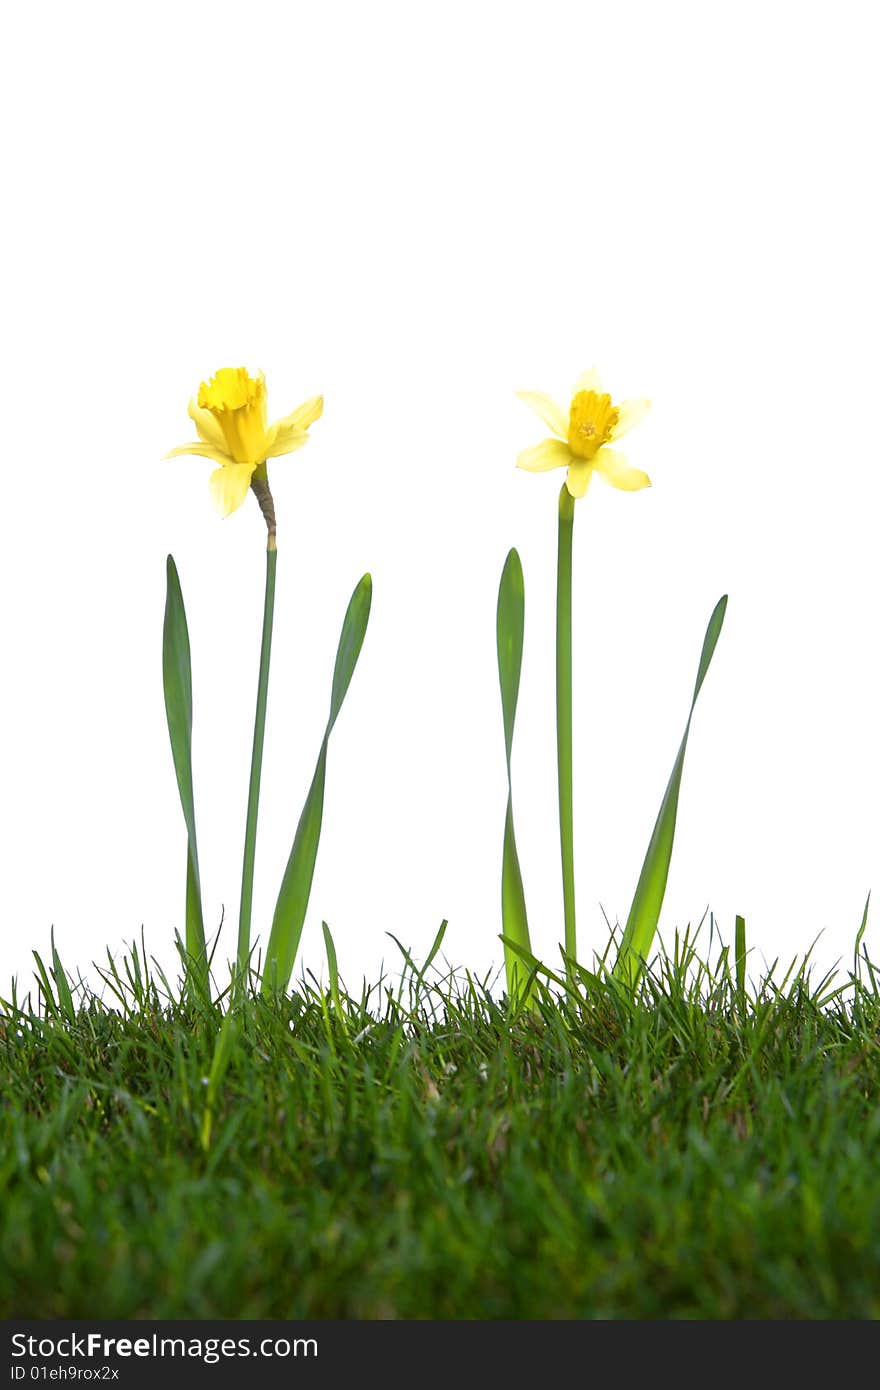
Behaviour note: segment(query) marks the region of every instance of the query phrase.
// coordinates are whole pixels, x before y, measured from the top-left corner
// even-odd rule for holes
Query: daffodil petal
[[[635,398],[623,401],[617,408],[618,414],[618,420],[610,432],[610,439],[615,440],[619,438],[630,430],[644,418],[650,407],[650,400],[643,398]]]
[[[273,424],[272,429],[278,432],[293,430],[304,432],[323,414],[324,397],[321,395],[310,398],[287,416],[280,419]]]
[[[619,490],[633,491],[652,486],[649,477],[643,472],[628,465],[623,455],[617,451],[603,446],[596,454],[592,462],[593,466],[606,482]]]
[[[241,506],[247,495],[255,466],[245,463],[233,463],[217,469],[210,477],[209,482],[212,500],[223,517],[227,517]]]
[[[266,459],[290,453],[298,449],[308,442],[309,437],[306,432],[294,426],[286,429],[276,429],[274,425],[269,432],[270,443],[265,453]]]
[[[569,418],[567,412],[545,393],[528,391],[517,391],[517,397],[538,415],[541,420],[557,435],[565,441],[568,435]]]
[[[593,367],[582,373],[575,384],[573,396],[582,391],[593,391],[598,394],[602,394],[602,385],[597,370]]]
[[[575,498],[582,498],[586,493],[591,481],[594,461],[578,460],[570,462],[568,473],[566,479],[566,486],[571,496]]]
[[[221,428],[214,416],[210,411],[199,406],[196,398],[191,398],[188,407],[188,414],[195,424],[198,432],[203,441],[222,451],[226,451],[226,442]]]
[[[567,445],[560,440],[547,438],[534,446],[521,452],[517,459],[517,466],[528,471],[539,472],[547,471],[571,464],[572,456]]]
[[[209,458],[222,465],[234,463],[228,453],[223,450],[201,441],[179,446],[169,451],[164,457],[169,458],[186,454],[191,454]]]

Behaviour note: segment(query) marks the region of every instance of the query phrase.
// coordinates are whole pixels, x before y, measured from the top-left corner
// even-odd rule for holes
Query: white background
[[[500,849],[506,790],[493,632],[498,576],[509,546],[519,546],[527,581],[526,649],[514,764],[517,829],[536,952],[553,961],[562,931],[556,812],[553,661],[556,499],[562,476],[518,472],[515,455],[547,432],[513,396],[522,387],[566,397],[578,372],[596,363],[614,396],[650,395],[654,409],[624,448],[655,486],[632,496],[596,485],[577,511],[575,531],[575,806],[581,956],[587,961],[626,912],[683,727],[706,621],[719,594],[730,593],[727,623],[693,723],[663,933],[713,912],[730,938],[734,912],[746,914],[755,963],[803,952],[820,931],[819,960],[848,959],[866,895],[880,871],[879,598],[877,86],[868,4],[518,3],[82,3],[17,5],[6,15],[0,86],[3,128],[2,529],[2,980],[30,977],[30,949],[47,947],[51,924],[67,966],[80,968],[140,933],[167,969],[183,913],[185,836],[167,740],[160,674],[166,552],[175,553],[187,604],[195,669],[195,787],[207,923],[227,917],[219,957],[234,953],[264,572],[264,527],[254,500],[225,522],[210,508],[207,460],[161,456],[192,436],[186,400],[219,365],[266,370],[272,419],[322,390],[327,406],[306,450],[270,465],[279,519],[278,595],[256,878],[255,930],[265,934],[324,726],[338,628],[354,582],[368,568],[375,582],[371,630],[331,746],[324,832],[299,964],[322,972],[321,917],[331,924],[349,987],[399,959],[387,931],[423,954],[445,915],[449,960],[482,972],[498,963]]]

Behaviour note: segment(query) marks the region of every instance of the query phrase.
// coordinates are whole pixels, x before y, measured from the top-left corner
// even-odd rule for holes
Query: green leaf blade
[[[735,965],[737,997],[741,1011],[745,1010],[746,986],[746,924],[743,916],[738,914],[735,917]]]
[[[192,731],[193,709],[190,644],[183,597],[174,558],[168,555],[166,572],[167,581],[163,636],[163,682],[167,722],[172,754],[188,839],[186,897],[186,951],[190,962],[194,962],[199,984],[207,987],[207,957],[202,908],[197,846],[192,768]]]
[[[293,845],[277,900],[266,955],[262,986],[263,994],[285,989],[292,972],[304,923],[314,875],[322,825],[326,772],[327,740],[325,736],[307,797],[298,823]]]
[[[712,660],[723,625],[727,609],[728,596],[724,595],[718,601],[709,620],[702,649],[691,709],[691,714]]]
[[[496,621],[496,638],[506,753],[509,762],[511,756],[513,736],[521,673],[524,632],[524,579],[520,558],[515,548],[510,550],[503,568],[499,588]]]
[[[677,813],[685,756],[694,708],[712,659],[723,624],[727,603],[726,594],[717,603],[710,618],[704,639],[693,697],[683,737],[654,827],[634,896],[613,974],[631,984],[635,981],[654,939],[667,883],[674,841]]]
[[[503,936],[516,943],[528,953],[531,949],[524,889],[515,836],[512,797],[511,757],[521,672],[524,631],[524,580],[520,559],[516,550],[511,548],[503,568],[499,588],[496,618],[496,641],[504,730],[508,793],[503,842],[502,871],[502,914]],[[508,993],[512,1001],[518,1000],[528,982],[528,973],[524,970],[522,957],[504,941],[504,948]]]
[[[338,716],[355,670],[368,626],[372,599],[372,579],[368,572],[360,580],[351,597],[343,623],[334,669],[331,697],[331,706],[327,732],[328,736]]]
[[[333,938],[327,923],[322,921],[322,927],[328,963],[330,993],[335,1013],[344,1034],[348,1037],[350,1029],[348,1021],[341,997],[339,972],[337,955]]]
[[[200,1130],[200,1140],[202,1149],[207,1152],[210,1147],[214,1116],[222,1083],[241,1031],[241,1024],[234,1010],[230,1008],[225,1016],[216,1040],[208,1080],[206,1099]]]
[[[264,996],[286,989],[292,972],[305,920],[315,869],[322,825],[329,738],[348,690],[365,637],[371,608],[372,582],[368,573],[359,582],[348,605],[340,636],[335,664],[329,716],[311,785],[298,824],[293,845],[278,896],[267,948],[261,987]]]
[[[66,973],[55,945],[54,936],[54,928],[51,929],[50,938],[53,963],[53,968],[52,972],[56,983],[59,1005],[69,1024],[76,1025],[76,1013]]]

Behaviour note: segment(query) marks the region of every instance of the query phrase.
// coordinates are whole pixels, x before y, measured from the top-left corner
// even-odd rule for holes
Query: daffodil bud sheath
[[[276,550],[276,521],[273,497],[267,479],[262,479],[255,474],[251,481],[251,487],[254,492],[267,525],[268,531],[267,549]]]

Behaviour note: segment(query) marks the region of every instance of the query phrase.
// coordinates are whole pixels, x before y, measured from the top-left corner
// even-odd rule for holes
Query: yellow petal
[[[602,388],[600,379],[596,368],[591,368],[581,374],[576,383],[571,397],[573,397],[582,391],[593,391],[598,394],[602,394]]]
[[[307,433],[296,427],[291,427],[284,429],[271,426],[269,433],[270,446],[264,451],[266,459],[293,452],[308,442],[309,437]]]
[[[568,413],[559,406],[550,396],[540,392],[518,391],[515,395],[539,416],[550,429],[563,440],[567,439],[568,433]]]
[[[616,451],[607,447],[602,447],[593,458],[593,466],[609,484],[620,490],[633,491],[652,486],[649,477],[643,472],[628,465],[623,455]]]
[[[169,451],[164,457],[169,458],[186,454],[191,454],[209,458],[220,464],[225,464],[234,462],[224,450],[202,441],[199,441],[179,446]]]
[[[226,517],[240,507],[247,495],[255,466],[249,464],[233,463],[217,469],[211,476],[209,480],[211,495],[215,505],[222,516]]]
[[[324,402],[323,396],[319,395],[309,399],[288,415],[275,422],[271,428],[279,433],[283,431],[294,430],[303,432],[322,415]]]
[[[590,484],[593,471],[593,463],[585,460],[572,460],[570,464],[566,480],[566,487],[573,498],[583,498]]]
[[[547,471],[555,468],[570,465],[572,457],[568,445],[557,439],[545,439],[535,446],[521,452],[517,460],[517,466],[528,471],[538,472]]]
[[[201,439],[205,442],[222,451],[226,451],[226,442],[221,428],[214,416],[210,411],[199,406],[196,398],[191,398],[188,407],[188,414],[195,424]]]
[[[610,432],[610,439],[615,440],[619,438],[630,430],[642,420],[650,408],[650,400],[643,398],[634,398],[623,402],[617,407],[618,415],[618,420]]]

